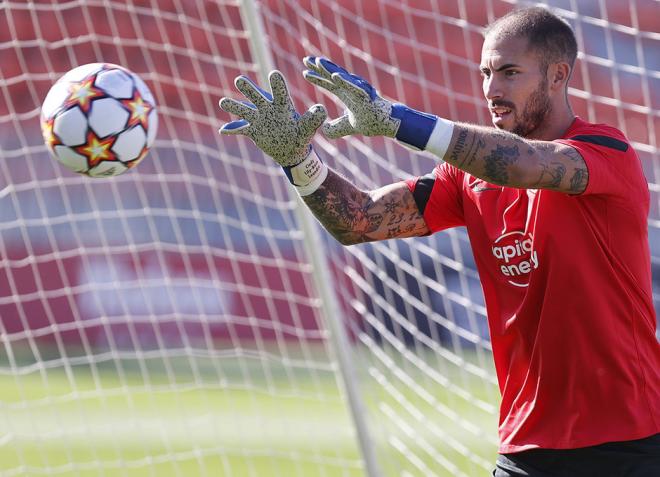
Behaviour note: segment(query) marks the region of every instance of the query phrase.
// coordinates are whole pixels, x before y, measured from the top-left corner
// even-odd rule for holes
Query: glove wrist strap
[[[396,139],[412,149],[421,150],[426,150],[442,158],[447,150],[453,131],[453,122],[425,113],[417,111],[399,103],[395,103],[392,107],[391,114],[393,118],[399,119],[400,124],[395,136]]]
[[[433,154],[442,159],[446,153],[452,138],[454,127],[454,122],[438,117],[437,122],[427,142],[425,150]]]
[[[311,146],[310,147],[308,155],[299,163],[293,166],[283,166],[284,171],[288,179],[296,188],[299,194],[303,197],[311,194],[316,191],[325,180],[328,173],[328,168],[320,159]]]

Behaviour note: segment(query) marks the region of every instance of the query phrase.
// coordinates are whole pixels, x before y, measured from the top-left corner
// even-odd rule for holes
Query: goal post
[[[0,476],[106,476],[351,477],[488,476],[496,456],[498,392],[480,284],[465,229],[456,228],[428,237],[342,247],[317,225],[274,162],[243,137],[221,137],[216,130],[229,119],[216,105],[222,96],[240,98],[232,80],[242,73],[262,82],[271,66],[283,71],[298,111],[321,101],[335,118],[342,106],[302,79],[302,57],[322,54],[371,80],[388,97],[455,120],[489,124],[478,72],[482,26],[519,5],[545,4],[567,19],[576,31],[580,52],[568,93],[575,113],[590,121],[609,123],[624,131],[639,154],[651,191],[649,230],[656,310],[660,309],[660,96],[656,2],[467,0],[130,0],[0,1],[0,374]],[[92,179],[67,171],[50,158],[38,125],[41,104],[51,84],[74,66],[101,61],[125,66],[144,79],[156,97],[160,129],[154,147],[136,169],[112,179]],[[430,172],[437,158],[410,151],[382,138],[352,138],[330,141],[318,133],[314,146],[326,163],[365,189]]]
[[[382,475],[378,465],[373,440],[370,434],[364,405],[357,377],[353,351],[348,339],[347,331],[344,325],[336,303],[337,298],[327,269],[328,263],[323,249],[317,246],[321,242],[314,218],[293,187],[288,188],[290,195],[297,203],[296,214],[304,236],[303,243],[306,254],[312,268],[315,288],[320,300],[320,308],[324,319],[324,323],[328,328],[338,364],[338,369],[357,437],[367,476],[378,477]],[[268,74],[275,68],[265,34],[261,14],[254,0],[242,0],[241,17],[247,30],[252,53],[258,66],[258,79],[262,85],[268,84]]]

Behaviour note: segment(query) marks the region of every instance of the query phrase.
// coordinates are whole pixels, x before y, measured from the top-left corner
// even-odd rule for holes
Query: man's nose
[[[501,87],[501,83],[495,78],[492,76],[488,78],[485,78],[483,82],[483,90],[485,98],[489,100],[498,99],[503,98],[503,92]]]

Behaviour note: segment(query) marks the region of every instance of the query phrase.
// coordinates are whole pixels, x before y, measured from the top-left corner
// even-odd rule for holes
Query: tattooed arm
[[[461,123],[455,123],[452,139],[443,159],[450,164],[475,176],[494,184],[519,188],[548,189],[574,194],[584,192],[588,181],[588,171],[584,160],[574,148],[560,143],[545,141],[528,140],[504,131]]]
[[[347,245],[393,238],[400,238],[426,235],[429,230],[407,185],[402,181],[367,192],[361,190],[334,171],[329,170],[327,178],[315,192],[302,198],[322,225],[343,245]]]

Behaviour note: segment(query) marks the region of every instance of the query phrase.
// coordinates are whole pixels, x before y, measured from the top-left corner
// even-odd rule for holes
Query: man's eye
[[[482,70],[481,69],[480,74],[482,77],[486,78],[490,77],[490,72],[486,70]]]
[[[509,77],[518,74],[518,71],[512,70],[506,70],[505,73],[505,75]]]

